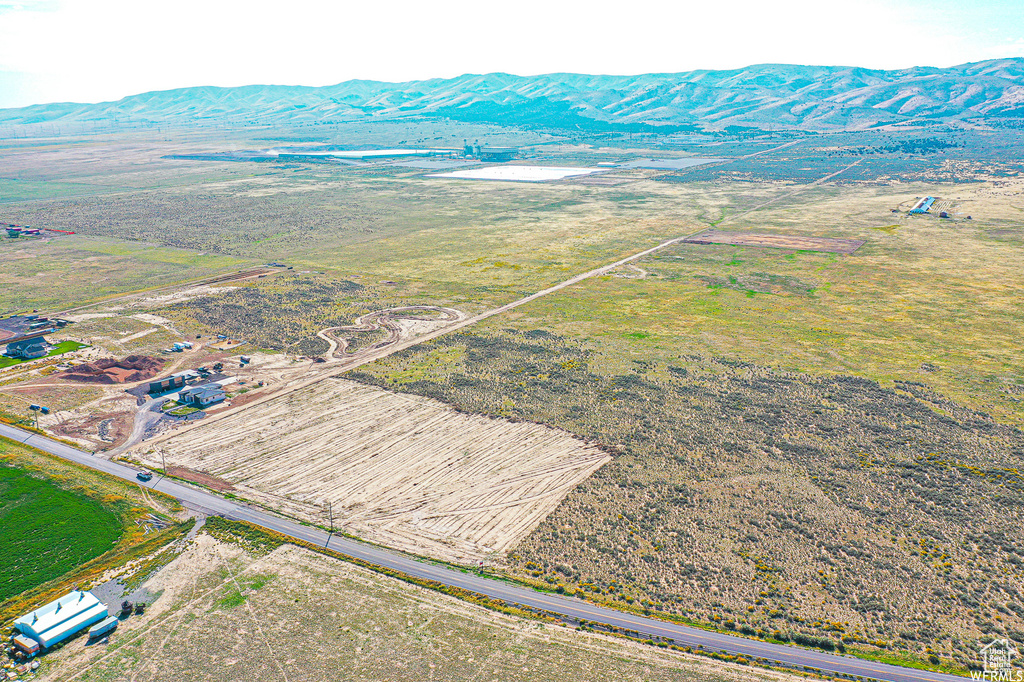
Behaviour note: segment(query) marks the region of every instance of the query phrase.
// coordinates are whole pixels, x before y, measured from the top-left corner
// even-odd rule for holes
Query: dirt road
[[[196,428],[233,416],[237,413],[314,384],[327,378],[340,375],[408,348],[476,324],[491,317],[503,314],[528,303],[557,292],[591,278],[608,274],[615,269],[646,257],[667,247],[678,244],[702,232],[705,228],[695,232],[670,239],[652,247],[608,264],[577,275],[552,286],[499,307],[471,316],[439,329],[341,360],[335,364],[329,365],[330,369],[309,378],[284,385],[276,391],[251,402],[231,408],[172,432],[154,438],[149,444],[154,444]],[[856,162],[838,171],[834,172],[806,185],[802,185],[783,195],[747,211],[741,215],[746,215],[778,200],[796,194],[805,189],[816,186],[833,178],[857,164]],[[795,143],[786,143],[775,150],[787,147]],[[735,219],[738,215],[721,222]]]
[[[650,248],[614,262],[575,276],[555,285],[499,307],[465,318],[437,330],[352,356],[333,364],[330,369],[307,379],[284,385],[276,391],[251,402],[228,409],[169,433],[163,434],[146,443],[150,446],[193,429],[234,416],[240,412],[317,383],[327,378],[346,373],[358,367],[378,360],[411,347],[478,323],[491,317],[505,313],[533,301],[594,277],[604,275],[621,266],[645,257],[662,249],[680,242],[693,235],[689,234],[668,240]]]
[[[346,339],[335,335],[337,331],[362,333],[371,332],[383,329],[387,331],[387,337],[358,352],[369,352],[382,349],[401,341],[404,331],[401,321],[422,323],[427,326],[436,326],[456,322],[465,318],[465,314],[455,309],[425,305],[397,307],[373,312],[357,318],[353,325],[330,327],[317,333],[318,337],[328,342],[330,347],[326,355],[328,362],[336,362],[339,358],[352,357],[354,353],[345,355],[349,343]],[[423,313],[437,313],[436,318]]]

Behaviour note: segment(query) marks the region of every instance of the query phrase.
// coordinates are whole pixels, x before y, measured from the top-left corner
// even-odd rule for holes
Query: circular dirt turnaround
[[[329,342],[330,348],[326,355],[328,360],[343,357],[352,357],[354,354],[379,350],[394,344],[406,338],[417,335],[415,322],[426,323],[422,325],[429,329],[464,319],[465,315],[458,310],[437,306],[424,305],[395,307],[369,313],[356,319],[355,324],[351,325],[327,328],[318,333],[319,337]],[[381,330],[386,331],[386,337],[371,344],[352,352],[347,351],[352,341],[339,335],[335,332],[371,333]],[[400,322],[411,323],[404,325]]]

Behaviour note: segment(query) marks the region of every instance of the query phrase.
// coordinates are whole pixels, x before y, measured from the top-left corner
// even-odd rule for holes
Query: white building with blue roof
[[[14,625],[15,630],[36,641],[44,648],[48,648],[89,626],[108,617],[108,609],[91,592],[74,591],[33,611],[15,620]]]

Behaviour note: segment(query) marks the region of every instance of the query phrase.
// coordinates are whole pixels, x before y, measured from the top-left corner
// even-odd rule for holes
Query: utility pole
[[[328,513],[330,530],[327,540],[325,543],[325,549],[329,544],[330,540],[334,533],[333,512],[332,504],[331,500],[327,498],[323,498],[323,504],[326,509]]]
[[[34,421],[35,429],[38,430],[38,418],[40,411],[44,414],[49,414],[51,410],[47,407],[33,404],[28,407],[34,414]]]

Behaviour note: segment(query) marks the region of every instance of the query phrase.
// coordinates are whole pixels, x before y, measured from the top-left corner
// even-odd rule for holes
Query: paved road
[[[266,512],[260,509],[227,500],[210,492],[188,486],[160,477],[141,485],[171,495],[187,505],[232,519],[246,521],[291,537],[329,548],[334,551],[419,578],[432,580],[512,603],[545,610],[574,619],[583,619],[635,631],[647,636],[666,638],[681,646],[701,647],[710,651],[720,651],[828,672],[895,682],[962,682],[963,678],[901,667],[793,647],[777,645],[660,621],[597,606],[576,598],[534,591],[475,574],[425,562],[406,555],[336,536]],[[136,483],[136,469],[92,455],[62,443],[0,423],[0,435],[114,476]]]

